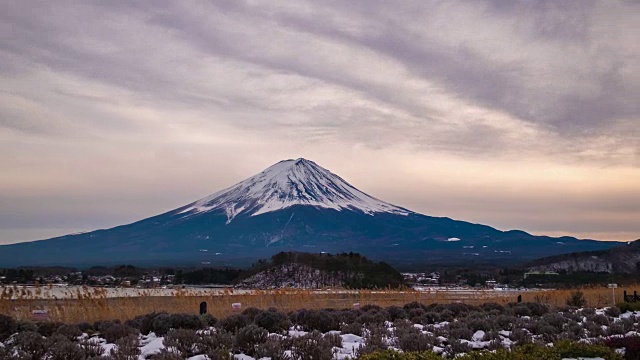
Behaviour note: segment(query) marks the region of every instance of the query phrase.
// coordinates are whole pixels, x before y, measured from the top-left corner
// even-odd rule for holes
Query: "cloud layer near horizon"
[[[282,159],[306,156],[372,195],[422,213],[484,223],[503,229],[517,228],[537,233],[629,241],[640,237],[640,64],[638,3],[631,1],[509,1],[414,1],[401,4],[382,1],[317,2],[311,1],[193,1],[173,2],[9,1],[0,15],[0,188],[0,243],[30,240],[122,224],[175,208],[241,180]]]

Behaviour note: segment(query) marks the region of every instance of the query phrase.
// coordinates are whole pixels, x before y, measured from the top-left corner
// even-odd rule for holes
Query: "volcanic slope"
[[[555,238],[531,235],[520,230],[502,231],[488,226],[438,217],[426,216],[382,201],[364,193],[328,170],[307,159],[281,161],[258,174],[217,193],[171,211],[130,224],[107,229],[31,242],[0,246],[0,266],[55,265],[88,266],[102,264],[177,265],[244,266],[282,251],[325,252],[358,252],[372,259],[385,261],[404,268],[433,263],[509,263],[572,252],[607,249],[619,243],[580,240],[570,237]]]

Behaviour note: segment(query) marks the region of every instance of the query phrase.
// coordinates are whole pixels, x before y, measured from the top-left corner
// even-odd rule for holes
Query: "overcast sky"
[[[606,240],[640,239],[640,3],[636,1],[301,1],[6,1],[0,4],[0,243],[25,241],[124,224],[179,207],[249,177],[280,160],[301,157],[311,159],[371,195],[421,213],[483,223],[502,229],[522,229],[536,234],[565,235]]]

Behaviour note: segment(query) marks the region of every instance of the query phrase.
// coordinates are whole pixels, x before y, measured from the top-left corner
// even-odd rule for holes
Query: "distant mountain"
[[[581,252],[572,253],[542,258],[531,262],[528,267],[532,271],[557,271],[580,272],[616,273],[631,274],[640,273],[640,239],[635,241],[606,250]]]
[[[444,263],[470,264],[475,263],[511,263],[570,252],[607,249],[618,244],[566,237],[558,238],[534,236],[522,231],[501,231],[488,226],[443,218],[426,216],[385,202],[363,193],[338,176],[306,159],[282,161],[254,176],[229,188],[177,209],[130,224],[109,229],[64,236],[46,240],[0,246],[0,266],[43,265],[64,265],[83,266],[131,263],[139,265],[191,265],[195,264],[244,266],[282,251],[327,252],[358,252],[374,260],[384,260],[396,266],[409,267],[423,264]]]

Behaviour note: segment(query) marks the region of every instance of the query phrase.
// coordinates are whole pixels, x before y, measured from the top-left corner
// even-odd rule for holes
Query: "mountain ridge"
[[[577,251],[608,249],[616,244],[567,237],[557,238],[535,236],[519,230],[501,231],[489,226],[441,217],[426,216],[385,202],[362,192],[335,174],[306,159],[284,160],[239,183],[189,204],[133,223],[101,230],[37,241],[0,246],[0,266],[41,265],[106,265],[126,262],[137,264],[197,264],[229,266],[245,265],[282,251],[323,252],[358,252],[373,260],[383,260],[396,265],[416,266],[427,263],[452,263],[502,262],[506,263]]]

